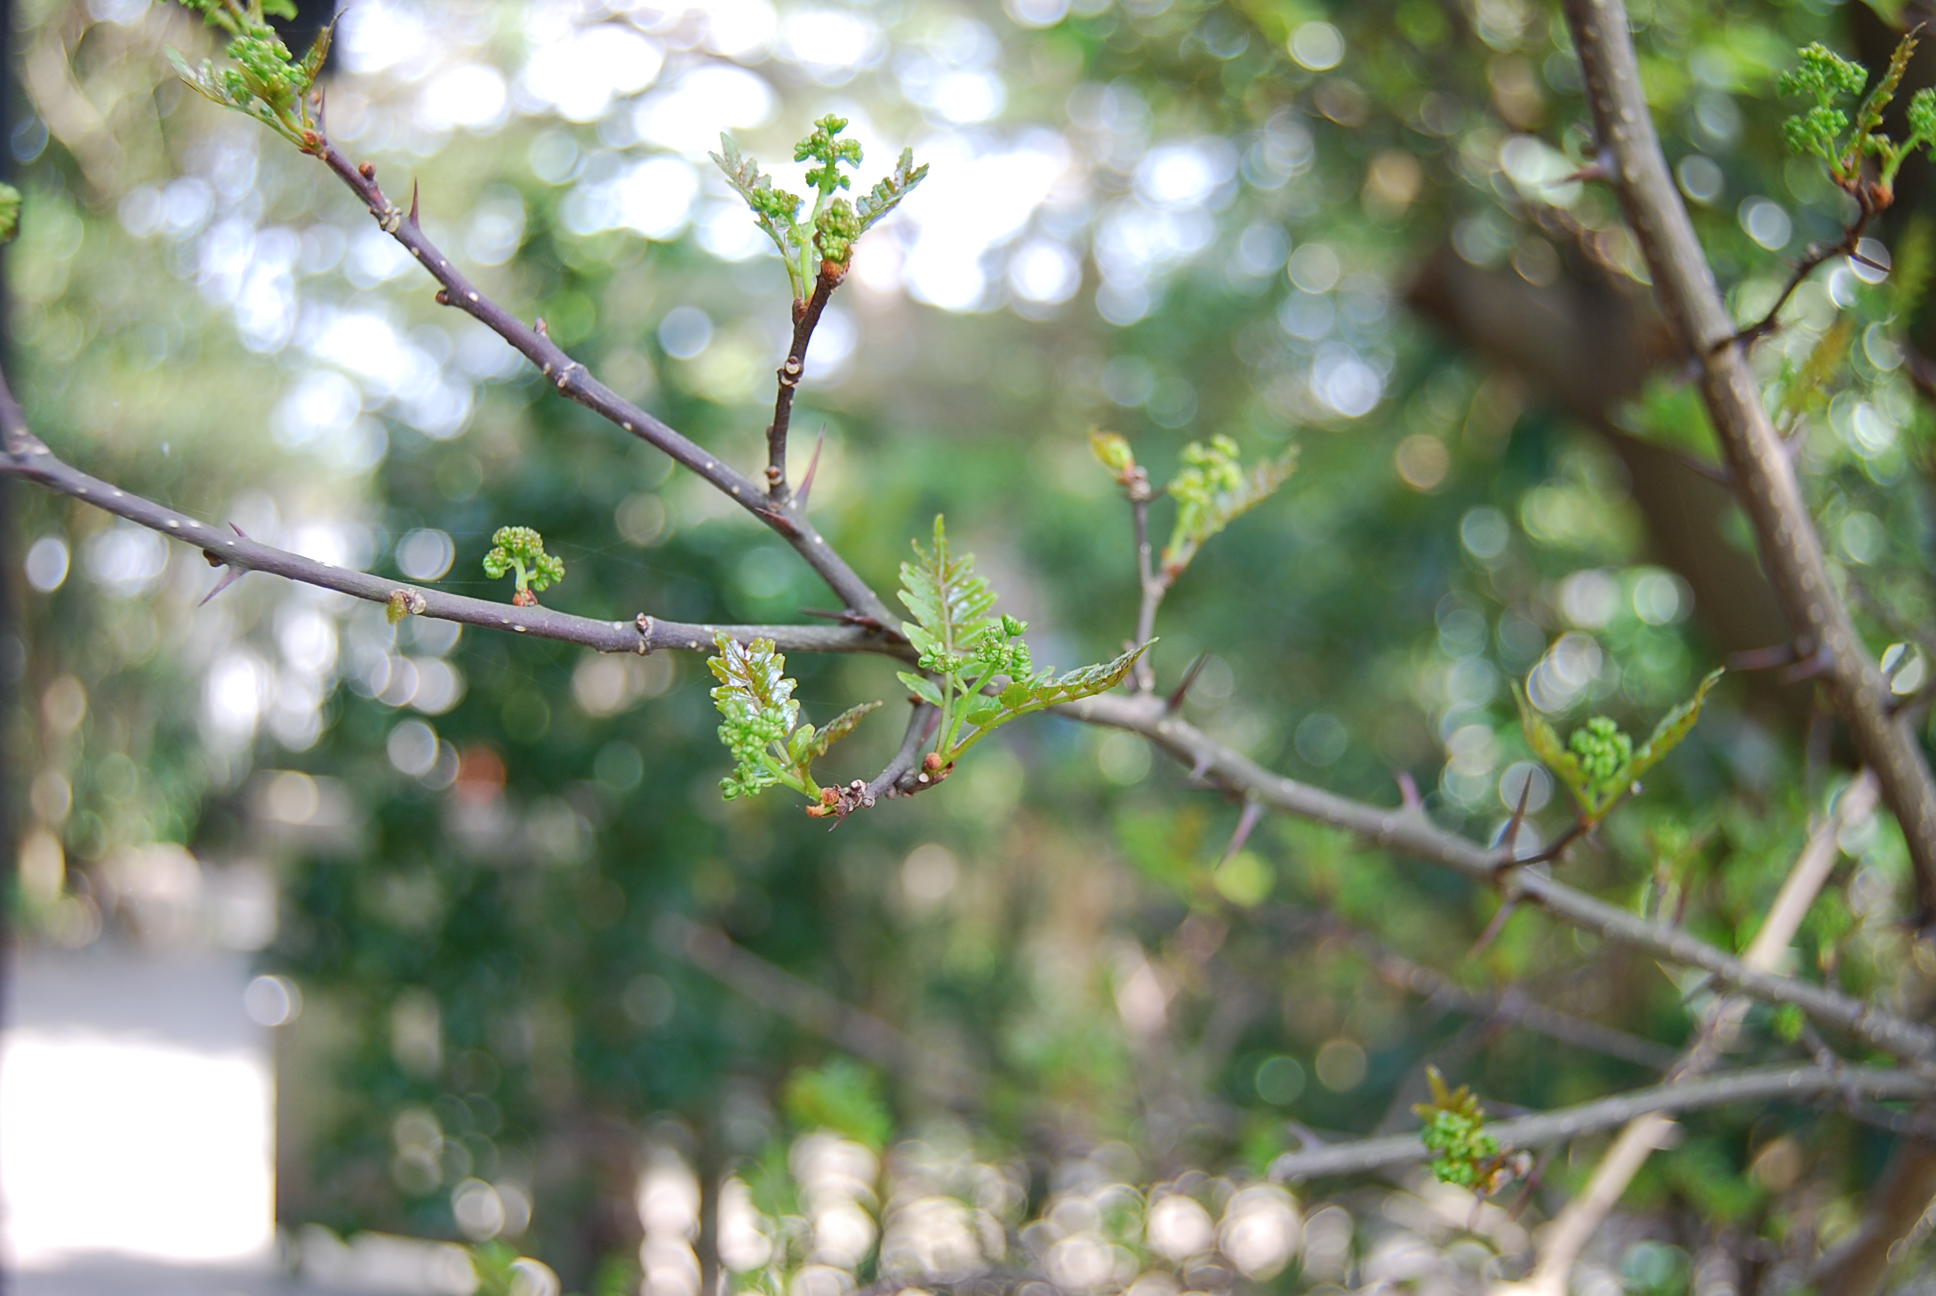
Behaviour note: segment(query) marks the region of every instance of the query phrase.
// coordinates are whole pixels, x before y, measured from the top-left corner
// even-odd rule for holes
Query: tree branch
[[[1276,810],[1340,828],[1372,845],[1397,851],[1455,871],[1477,884],[1500,891],[1504,899],[1537,906],[1563,922],[1675,963],[1707,971],[1721,984],[1767,1002],[1792,1004],[1820,1023],[1837,1028],[1899,1057],[1936,1060],[1936,1030],[1877,1008],[1860,999],[1791,978],[1757,970],[1692,935],[1613,906],[1528,868],[1501,869],[1505,856],[1433,824],[1420,813],[1371,806],[1274,774],[1169,712],[1161,698],[1109,694],[1064,704],[1056,709],[1062,715],[1140,734],[1206,781],[1231,792],[1253,796]]]
[[[1649,268],[1665,316],[1698,370],[1703,398],[1724,451],[1736,490],[1753,523],[1765,566],[1804,656],[1825,653],[1827,690],[1904,833],[1916,871],[1920,925],[1936,921],[1936,783],[1910,729],[1893,714],[1887,685],[1855,631],[1847,609],[1832,583],[1821,543],[1786,453],[1761,401],[1747,360],[1663,155],[1643,92],[1623,0],[1565,0],[1565,13],[1580,60],[1596,132],[1612,158],[1615,188]]]
[[[0,459],[0,476],[18,476],[203,550],[211,563],[238,571],[258,571],[379,604],[396,603],[405,613],[570,643],[608,653],[646,653],[662,650],[714,651],[714,635],[722,631],[742,643],[765,637],[783,651],[883,653],[913,660],[907,645],[889,641],[879,631],[853,625],[694,624],[664,620],[641,613],[629,620],[599,620],[549,609],[462,596],[339,567],[252,540],[238,532],[213,525],[103,481],[66,464],[26,428],[17,404],[0,374],[0,427],[5,443]]]
[[[1545,1231],[1536,1267],[1522,1288],[1530,1296],[1564,1296],[1577,1258],[1655,1149],[1666,1146],[1675,1122],[1664,1112],[1652,1112],[1628,1122],[1601,1158],[1585,1188],[1571,1200]],[[1839,839],[1846,829],[1873,814],[1877,796],[1876,781],[1866,772],[1857,777],[1810,836],[1792,866],[1742,962],[1758,971],[1771,971],[1782,961],[1799,927],[1840,856]],[[1738,1034],[1749,1007],[1747,997],[1734,994],[1710,1005],[1698,1030],[1669,1073],[1667,1083],[1683,1083],[1711,1069]]]
[[[651,414],[612,392],[547,336],[542,327],[528,326],[479,291],[424,233],[418,221],[415,198],[408,214],[391,204],[377,183],[373,164],[354,165],[332,144],[325,144],[320,157],[365,204],[380,227],[413,255],[442,287],[437,300],[475,317],[531,361],[560,393],[581,404],[690,469],[784,538],[854,613],[875,618],[882,625],[896,624],[877,594],[827,543],[805,516]]]
[[[1936,1078],[1917,1070],[1866,1068],[1771,1066],[1744,1070],[1687,1081],[1666,1083],[1538,1115],[1486,1122],[1485,1128],[1506,1150],[1562,1142],[1623,1124],[1650,1113],[1692,1111],[1740,1102],[1795,1101],[1827,1095],[1890,1099],[1926,1098],[1936,1091]],[[1425,1161],[1431,1156],[1418,1133],[1369,1139],[1287,1153],[1272,1162],[1269,1177],[1279,1182],[1358,1174]]]
[[[844,273],[828,273],[839,268],[831,263],[823,263],[810,299],[796,303],[793,333],[788,353],[777,373],[777,387],[774,416],[767,432],[769,459],[766,475],[769,498],[778,506],[785,507],[790,499],[787,478],[787,447],[791,413],[796,391],[803,378],[807,352],[813,333],[834,290],[842,280]]]

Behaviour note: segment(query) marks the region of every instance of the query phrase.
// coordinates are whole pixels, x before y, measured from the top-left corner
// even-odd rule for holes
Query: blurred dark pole
[[[15,809],[22,780],[19,776],[28,728],[17,709],[26,649],[19,616],[15,580],[17,546],[13,510],[14,486],[0,479],[0,861],[0,901],[7,909],[0,917],[0,1032],[6,1028],[13,989],[13,969],[17,943],[12,920],[18,888],[18,838]],[[27,119],[20,79],[16,74],[15,6],[11,0],[0,0],[0,119],[0,179],[12,184],[18,177],[13,145],[15,124]],[[4,251],[0,253],[0,366],[12,373],[11,304],[6,288]],[[0,1294],[12,1287],[4,1263],[0,1261]]]

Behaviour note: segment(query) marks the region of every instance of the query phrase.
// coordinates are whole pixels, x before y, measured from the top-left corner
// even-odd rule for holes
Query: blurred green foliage
[[[1521,848],[1559,837],[1575,816],[1522,737],[1513,683],[1556,725],[1602,715],[1627,732],[1685,699],[1758,622],[1694,580],[1716,559],[1723,593],[1758,580],[1738,517],[1654,490],[1663,460],[1716,455],[1692,395],[1635,309],[1639,260],[1609,192],[1572,176],[1590,156],[1570,46],[1551,9],[1525,4],[1042,4],[781,8],[769,30],[674,7],[566,21],[553,6],[361,4],[344,17],[327,80],[331,137],[422,190],[423,224],[498,300],[726,461],[757,464],[792,318],[743,205],[703,164],[719,130],[770,156],[831,109],[870,150],[912,142],[933,173],[860,247],[807,364],[794,441],[823,438],[814,518],[878,590],[939,510],[1050,660],[1110,661],[1132,636],[1139,594],[1128,510],[1084,442],[1106,425],[1146,464],[1189,458],[1198,524],[1252,504],[1230,446],[1298,447],[1298,472],[1204,547],[1165,603],[1151,659],[1166,689],[1204,652],[1190,717],[1275,770],[1386,805],[1407,780],[1437,821],[1490,838],[1528,793]],[[248,580],[198,609],[215,572],[78,504],[16,492],[24,590],[12,735],[29,757],[17,906],[42,939],[81,943],[137,921],[120,877],[145,844],[183,842],[210,871],[269,869],[282,903],[264,963],[302,986],[281,1187],[283,1220],[464,1238],[455,1196],[469,1182],[519,1186],[534,1210],[497,1270],[538,1254],[580,1290],[638,1243],[634,1191],[648,1146],[681,1145],[701,1167],[739,1166],[761,1210],[788,1219],[786,1147],[811,1122],[876,1147],[959,1119],[988,1156],[1021,1158],[1022,1206],[1045,1199],[1050,1146],[1135,1147],[1144,1182],[1182,1166],[1259,1168],[1301,1127],[1362,1134],[1410,1101],[1428,1060],[1492,1104],[1549,1107],[1648,1079],[1639,1065],[1437,1005],[1343,943],[1277,921],[1321,909],[1475,992],[1514,992],[1669,1045],[1689,1030],[1688,982],[1522,912],[1476,952],[1496,897],[1308,823],[1267,820],[1225,859],[1238,815],[1133,740],[1044,718],[1007,727],[932,796],[882,806],[827,834],[772,797],[721,803],[711,684],[698,658],[601,658]],[[87,470],[315,557],[499,597],[474,564],[505,517],[526,520],[573,570],[555,605],[592,616],[787,622],[830,598],[780,542],[580,409],[452,311],[317,163],[169,79],[164,49],[208,42],[180,13],[27,0],[20,14],[32,116],[10,138],[27,209],[8,264],[22,398],[41,436]],[[1928,685],[1930,412],[1913,385],[1931,257],[1919,162],[1907,163],[1887,228],[1897,274],[1823,266],[1755,356],[1864,631],[1909,697]],[[1699,729],[1564,864],[1567,882],[1742,947],[1841,775],[1806,694],[1763,673],[1716,689]],[[1643,69],[1669,154],[1737,319],[1757,319],[1806,245],[1844,229],[1848,198],[1783,144],[1774,82],[1808,41],[1854,49],[1855,10],[1810,1],[1747,11],[1661,1],[1635,7]],[[1868,1186],[1881,1136],[1805,1112],[1713,1112],[1635,1196],[1691,1235],[1736,1226],[1797,1249]],[[1881,819],[1845,834],[1846,861],[1803,935],[1803,971],[1887,1000],[1927,973],[1902,928],[1905,852]],[[747,988],[771,972],[892,1029],[915,1062],[862,1070],[806,1001]],[[795,657],[793,697],[815,715],[897,692],[889,662]],[[1661,1246],[1630,1258],[1632,1290],[1674,1290],[1686,1253]],[[896,725],[842,743],[842,779],[882,768]],[[917,1062],[946,1056],[972,1080],[943,1113]],[[1760,1014],[1744,1056],[1788,1056],[1796,1024]],[[663,913],[730,937],[724,961],[701,959]],[[1635,382],[1603,391],[1630,314]],[[1529,318],[1555,356],[1490,323]],[[1814,1192],[1793,1194],[1769,1166],[1795,1161]]]

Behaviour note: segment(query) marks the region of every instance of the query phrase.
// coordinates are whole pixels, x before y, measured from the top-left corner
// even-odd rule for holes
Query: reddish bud
[[[942,766],[942,759],[937,752],[931,752],[926,755],[923,762],[924,768],[930,772],[934,772],[940,770]]]
[[[539,603],[536,596],[529,588],[520,588],[515,593],[512,601],[515,606],[526,607],[535,606]]]
[[[358,173],[366,180],[374,180],[376,172],[375,166],[372,162],[364,161],[358,165]]]

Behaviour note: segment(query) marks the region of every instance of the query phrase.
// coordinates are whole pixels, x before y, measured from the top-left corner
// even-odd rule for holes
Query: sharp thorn
[[[1401,806],[1409,813],[1422,813],[1424,809],[1420,793],[1416,781],[1409,771],[1399,771],[1395,777],[1401,796]]]
[[[825,441],[824,428],[818,435],[815,447],[800,484],[795,493],[795,508],[804,514],[816,475]]]
[[[198,602],[197,607],[204,606],[215,597],[237,581],[244,573],[246,569],[228,565],[216,585]]]
[[[1463,957],[1467,960],[1476,958],[1486,950],[1497,938],[1516,909],[1519,903],[1517,899],[1508,899],[1500,908],[1472,946]]]
[[[1182,679],[1166,700],[1164,709],[1168,712],[1174,712],[1179,709],[1209,658],[1209,652],[1203,652],[1198,655],[1186,671]]]
[[[413,177],[412,188],[412,194],[408,218],[410,223],[414,227],[419,225],[419,185],[417,180]]]
[[[1243,848],[1256,825],[1262,818],[1264,808],[1261,802],[1254,799],[1246,799],[1243,810],[1223,853],[1219,860],[1219,864],[1227,862]]]
[[[1517,804],[1511,816],[1502,829],[1499,840],[1496,844],[1503,850],[1509,861],[1512,857],[1517,834],[1524,821],[1533,779],[1529,775],[1523,782]]]

